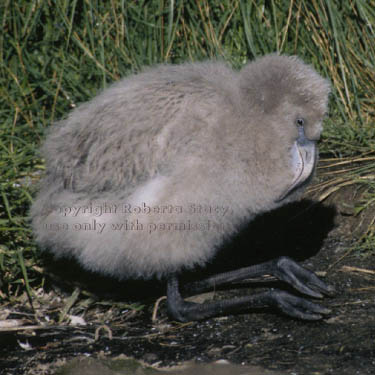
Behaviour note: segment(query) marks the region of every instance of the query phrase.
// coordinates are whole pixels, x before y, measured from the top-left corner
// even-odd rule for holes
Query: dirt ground
[[[318,302],[332,310],[331,314],[321,321],[309,322],[291,319],[271,310],[251,311],[247,314],[222,317],[200,322],[179,323],[170,321],[166,314],[165,300],[160,301],[156,319],[151,321],[156,300],[165,293],[163,283],[154,282],[118,282],[83,272],[76,265],[65,262],[52,262],[46,257],[44,271],[48,274],[45,290],[34,303],[35,315],[26,300],[18,305],[5,305],[1,307],[1,319],[13,322],[13,326],[0,328],[0,373],[4,375],[36,374],[143,374],[142,370],[126,370],[120,366],[121,360],[130,357],[157,368],[178,365],[187,361],[202,364],[223,360],[243,367],[208,370],[204,365],[190,372],[197,374],[301,374],[306,375],[331,374],[354,375],[375,374],[375,255],[368,253],[360,254],[351,250],[351,246],[374,217],[375,212],[370,210],[358,216],[353,216],[353,207],[361,198],[361,192],[351,187],[334,194],[322,203],[307,199],[262,216],[228,246],[208,268],[186,275],[186,279],[195,279],[205,275],[269,259],[278,255],[289,255],[317,273],[325,281],[335,286],[337,292],[334,297],[324,299]],[[217,299],[248,294],[270,287],[288,288],[279,282],[267,279],[253,281],[237,288],[206,294],[202,298]],[[86,363],[88,367],[78,367],[75,371],[72,363]],[[118,359],[117,368],[109,364],[110,359]],[[134,308],[140,304],[144,306],[140,311]]]

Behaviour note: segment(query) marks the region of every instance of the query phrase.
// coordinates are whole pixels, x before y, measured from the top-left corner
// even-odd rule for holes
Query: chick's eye
[[[302,118],[298,118],[297,117],[296,122],[297,127],[303,127],[305,123],[305,120]]]

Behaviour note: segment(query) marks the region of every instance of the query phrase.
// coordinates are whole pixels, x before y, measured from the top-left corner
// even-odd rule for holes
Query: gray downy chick
[[[121,279],[158,277],[166,280],[168,312],[174,319],[182,321],[202,319],[264,306],[276,308],[293,317],[312,320],[319,319],[329,311],[320,305],[280,290],[272,290],[242,298],[200,304],[185,301],[179,292],[178,277],[185,270],[204,265],[212,259],[223,243],[259,214],[276,208],[298,198],[314,172],[317,159],[316,142],[320,136],[330,88],[329,83],[298,58],[271,54],[251,62],[238,72],[219,62],[186,63],[181,65],[160,65],[119,81],[90,101],[73,110],[68,117],[51,127],[42,151],[46,161],[46,174],[31,210],[32,224],[37,242],[57,256],[75,257],[85,268]],[[268,262],[212,277],[197,283],[187,290],[192,292],[269,273],[288,283],[304,294],[318,299],[334,290],[288,257],[282,257]]]

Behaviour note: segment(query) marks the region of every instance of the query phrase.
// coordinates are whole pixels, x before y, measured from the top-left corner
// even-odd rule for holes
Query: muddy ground
[[[106,361],[112,358],[131,357],[158,368],[175,365],[192,360],[196,363],[209,363],[219,360],[226,360],[234,364],[256,366],[258,370],[240,373],[253,374],[322,374],[375,374],[375,252],[360,253],[351,249],[351,245],[359,238],[374,216],[374,211],[369,210],[358,216],[353,216],[353,207],[361,198],[361,192],[353,187],[339,191],[321,203],[307,199],[258,218],[245,232],[229,245],[208,268],[185,276],[189,279],[269,259],[278,255],[289,255],[307,267],[314,270],[326,281],[336,287],[335,297],[323,299],[320,303],[333,311],[328,317],[318,322],[308,322],[291,319],[271,310],[253,311],[247,314],[223,317],[200,322],[180,323],[170,321],[166,315],[165,300],[160,301],[155,322],[151,319],[156,300],[165,294],[163,284],[155,282],[127,282],[121,283],[84,272],[74,264],[63,262],[56,263],[45,257],[43,272],[47,275],[45,289],[34,302],[35,315],[26,299],[15,305],[3,305],[1,309],[2,320],[13,320],[13,327],[3,327],[0,332],[0,373],[6,375],[31,374],[58,374],[64,364],[76,358],[93,358],[101,361],[93,365],[98,375],[131,373],[117,367],[117,372],[107,372]],[[247,294],[270,287],[289,288],[275,280],[266,279],[253,281],[236,289],[218,291],[204,295],[203,298],[216,299]],[[76,372],[60,372],[89,375],[95,372],[80,369]],[[228,369],[225,373],[238,373]],[[138,311],[139,304],[145,306]]]

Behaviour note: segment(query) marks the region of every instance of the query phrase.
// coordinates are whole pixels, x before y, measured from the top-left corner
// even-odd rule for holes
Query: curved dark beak
[[[292,152],[294,175],[295,176],[291,184],[281,196],[277,199],[277,203],[278,202],[284,199],[299,187],[310,177],[313,172],[315,168],[317,157],[317,151],[316,142],[310,140],[306,138],[304,132],[303,127],[299,127],[299,136],[293,145]]]

